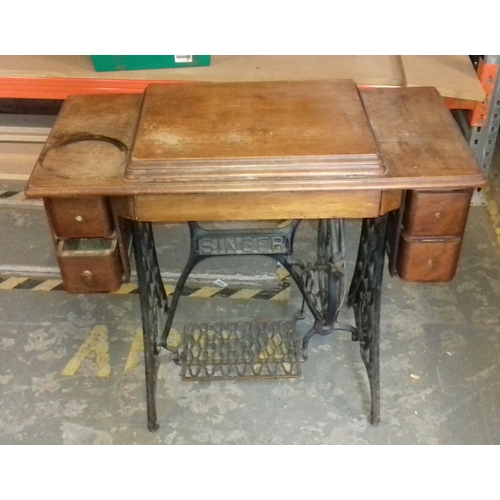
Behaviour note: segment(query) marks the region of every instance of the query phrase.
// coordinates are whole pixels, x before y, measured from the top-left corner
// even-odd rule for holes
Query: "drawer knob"
[[[83,222],[83,217],[81,215],[77,215],[75,218],[76,221],[79,222]]]
[[[441,219],[441,212],[437,212],[434,214],[435,218],[439,219],[440,217]]]
[[[429,259],[427,262],[428,267],[431,268],[432,268],[434,264],[434,260],[433,259]]]
[[[82,277],[84,281],[89,282],[93,279],[93,274],[91,271],[87,270],[86,270],[82,273]]]

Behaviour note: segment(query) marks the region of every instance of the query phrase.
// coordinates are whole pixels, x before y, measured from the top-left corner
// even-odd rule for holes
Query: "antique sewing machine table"
[[[293,321],[257,321],[186,325],[184,347],[173,351],[185,379],[212,380],[217,378],[297,376],[311,336],[346,330],[359,345],[369,378],[372,401],[370,421],[377,425],[380,419],[379,332],[381,287],[385,252],[389,254],[390,271],[410,281],[447,281],[455,274],[472,189],[484,183],[479,167],[435,88],[359,88],[351,81],[162,84],[150,85],[143,94],[71,96],[67,99],[25,189],[28,197],[43,197],[65,286],[70,293],[111,292],[130,279],[129,252],[134,249],[143,323],[149,431],[158,429],[155,397],[159,350],[168,347],[167,341],[178,301],[191,270],[201,261],[214,256],[259,254],[278,261],[289,272],[304,300],[296,321],[308,306],[315,320],[308,334],[297,340]],[[152,222],[188,222],[192,248],[171,299],[166,295],[156,255]],[[296,230],[302,219],[318,219],[317,260],[308,265],[294,259],[293,247]],[[363,219],[354,276],[348,288],[345,283],[344,219]],[[337,318],[345,291],[355,314],[355,325],[338,324]],[[213,221],[246,221],[239,228],[209,227]]]

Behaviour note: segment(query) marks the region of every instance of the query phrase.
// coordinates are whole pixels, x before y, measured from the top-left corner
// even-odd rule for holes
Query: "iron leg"
[[[173,323],[174,316],[183,290],[190,273],[200,259],[193,255],[190,255],[186,264],[176,285],[174,293],[171,298],[171,302],[163,331],[160,338],[160,344],[163,348],[168,349],[167,344],[168,336]],[[175,352],[176,358],[178,361],[178,352]]]
[[[157,416],[156,401],[156,391],[158,368],[158,353],[156,352],[156,347],[152,343],[151,335],[144,329],[143,338],[144,336],[144,348],[145,370],[146,390],[147,412],[147,429],[152,432],[156,431],[159,427]]]
[[[363,222],[355,270],[348,297],[348,306],[354,308],[354,312],[357,331],[352,340],[359,340],[361,356],[366,368],[369,380],[371,397],[371,403],[370,422],[374,425],[380,424],[380,367],[379,360],[380,326],[381,292],[385,252],[387,221],[387,215],[373,219],[364,219]]]
[[[147,427],[152,433],[159,428],[156,406],[156,388],[159,363],[158,357],[159,353],[158,342],[158,337],[162,330],[165,322],[168,309],[167,299],[159,268],[154,242],[152,227],[150,223],[132,221],[132,230],[134,250],[138,280],[142,322],[143,328],[147,410]]]

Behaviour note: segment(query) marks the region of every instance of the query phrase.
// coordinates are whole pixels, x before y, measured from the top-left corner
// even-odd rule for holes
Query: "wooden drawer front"
[[[415,282],[436,282],[451,281],[455,274],[458,262],[462,240],[461,238],[425,239],[416,239],[403,236],[400,242],[400,246],[397,264],[397,271],[399,276],[405,280]]]
[[[121,286],[123,272],[119,254],[117,239],[71,239],[69,240],[59,240],[57,247],[57,256],[65,287],[68,292],[76,293],[112,292],[116,290]]]
[[[46,200],[46,208],[52,224],[55,235],[60,238],[105,238],[111,236],[113,229],[113,224],[108,199],[103,197],[67,198],[53,198]]]
[[[413,237],[426,237],[462,236],[465,226],[469,209],[472,194],[472,190],[464,190],[460,191],[437,192],[417,191],[412,191],[407,194],[406,205],[403,222],[403,228],[405,232]]]

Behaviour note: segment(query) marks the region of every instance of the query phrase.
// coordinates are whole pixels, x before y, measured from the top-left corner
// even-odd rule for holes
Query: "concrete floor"
[[[138,295],[69,295],[62,291],[0,290],[0,409],[0,444],[500,444],[500,254],[491,207],[471,207],[458,274],[453,282],[445,284],[411,284],[385,275],[383,288],[381,361],[382,379],[382,422],[377,428],[368,424],[369,396],[367,377],[356,345],[347,334],[312,338],[309,358],[302,366],[302,377],[295,380],[224,381],[208,383],[180,381],[180,368],[162,353],[157,394],[160,428],[155,434],[147,431],[142,352],[135,336],[141,325]],[[42,206],[19,202],[0,206],[0,217],[4,235],[1,248],[1,277],[29,272],[49,275],[57,271]],[[174,326],[180,333],[186,319],[289,318],[301,304],[298,292],[293,288],[290,300],[182,298]],[[260,258],[258,263],[216,262],[199,272],[199,280],[224,276],[230,286],[265,287],[265,278],[275,276],[275,264]],[[163,259],[168,257],[168,244],[185,241],[182,227],[156,227]],[[306,223],[297,238],[298,255],[306,259],[314,254],[314,230]],[[352,257],[357,243],[357,224],[348,225],[348,249]],[[300,332],[307,328],[309,319],[297,325]],[[168,261],[174,272],[182,263]],[[350,311],[342,311],[345,321],[351,321]],[[253,270],[263,279],[251,282]]]

